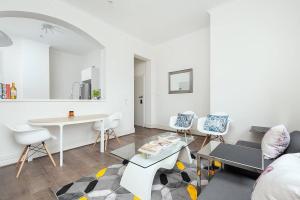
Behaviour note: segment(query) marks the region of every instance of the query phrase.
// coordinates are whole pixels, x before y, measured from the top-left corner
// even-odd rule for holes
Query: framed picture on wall
[[[186,69],[177,71],[169,72],[169,94],[191,93],[193,93],[193,70],[191,67],[190,69]]]

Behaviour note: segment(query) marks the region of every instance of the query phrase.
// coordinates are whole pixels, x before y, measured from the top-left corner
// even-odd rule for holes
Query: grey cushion
[[[200,194],[197,200],[250,200],[253,187],[255,180],[252,179],[245,176],[233,173],[231,173],[227,171],[224,171],[217,173],[209,183],[203,190]]]
[[[285,152],[286,153],[299,153],[300,151],[300,131],[294,131],[290,133],[290,143],[288,147]]]

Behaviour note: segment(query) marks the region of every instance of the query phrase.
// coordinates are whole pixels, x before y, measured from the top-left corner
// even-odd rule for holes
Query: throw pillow
[[[226,130],[229,116],[227,115],[208,115],[205,121],[204,126],[204,130],[210,131],[223,133]]]
[[[296,153],[294,154],[286,154],[282,156],[276,160],[270,165],[264,171],[257,180],[252,195],[252,200],[296,200],[300,199],[300,175],[299,171],[300,167],[300,153]]]
[[[276,158],[282,154],[285,151],[289,144],[290,140],[290,136],[287,130],[284,125],[279,125],[274,127],[273,127],[269,130],[267,132],[264,136],[262,140],[262,146],[261,144],[263,154],[266,159],[272,159]]]
[[[186,114],[178,113],[177,118],[175,125],[175,126],[184,128],[188,128],[191,125],[194,115],[190,114]]]

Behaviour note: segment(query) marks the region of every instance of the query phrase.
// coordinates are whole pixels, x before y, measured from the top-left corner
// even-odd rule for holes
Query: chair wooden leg
[[[121,143],[114,130],[113,128],[112,131],[112,132],[115,138],[120,145]]]
[[[100,133],[98,133],[96,138],[95,142],[92,147],[93,148],[96,146],[97,142],[100,137]]]
[[[22,160],[23,156],[25,153],[27,149],[27,146],[25,146],[19,159],[17,162],[16,167],[18,168],[19,165],[21,160]]]
[[[207,141],[208,143],[210,140],[210,135],[207,135],[204,140],[201,146],[201,150],[205,145]]]
[[[19,176],[23,167],[24,164],[27,159],[27,157],[29,150],[30,145],[28,145],[27,147],[26,145],[26,150],[24,154],[21,159],[21,164],[16,176],[16,178],[19,178]]]
[[[223,143],[225,143],[225,141],[223,137],[224,136],[218,136],[220,137],[220,141]]]
[[[55,168],[56,166],[56,164],[53,158],[46,145],[45,142],[42,142],[43,145],[51,161],[54,166]]]

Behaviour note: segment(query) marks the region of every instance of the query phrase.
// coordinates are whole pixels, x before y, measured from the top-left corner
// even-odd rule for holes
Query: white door
[[[135,101],[134,108],[134,124],[138,126],[144,126],[144,76],[142,75],[140,76],[135,76],[134,83],[134,94],[135,92],[134,101]]]

